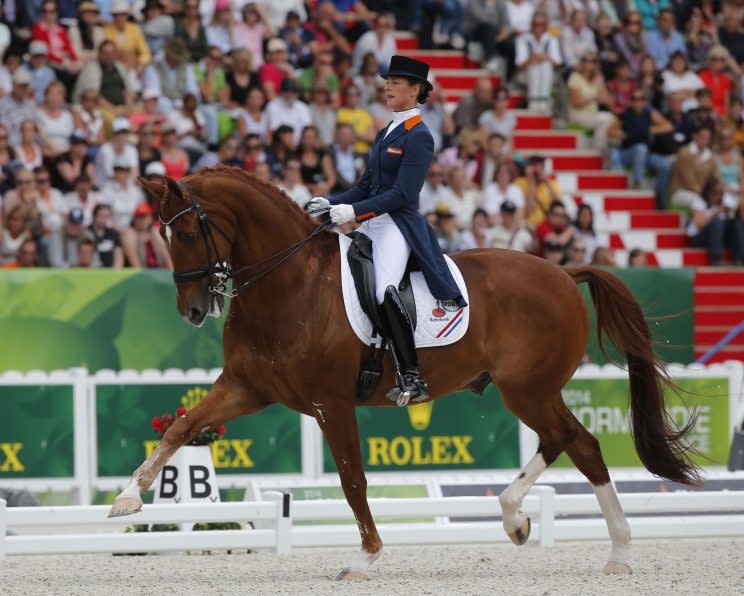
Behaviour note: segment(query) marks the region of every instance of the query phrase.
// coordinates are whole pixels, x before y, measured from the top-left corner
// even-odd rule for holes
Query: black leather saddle
[[[384,337],[385,322],[381,319],[376,299],[375,286],[376,279],[373,259],[372,240],[366,235],[360,232],[355,231],[348,234],[352,241],[347,253],[347,258],[356,290],[362,309],[372,322],[375,334]],[[415,258],[411,254],[404,275],[398,287],[399,294],[416,328],[416,304],[410,280],[410,272],[420,270],[416,267]]]
[[[375,272],[373,258],[372,241],[366,234],[357,231],[347,234],[352,240],[347,253],[347,258],[357,294],[363,311],[369,318],[373,327],[373,335],[368,357],[362,361],[357,384],[357,399],[361,402],[368,400],[377,388],[381,379],[383,368],[382,360],[387,341],[385,329],[386,325],[378,307],[375,290]],[[411,254],[403,277],[398,287],[399,294],[413,322],[414,330],[416,326],[416,305],[410,278],[410,272],[418,270],[415,259]],[[380,338],[379,346],[375,338]]]

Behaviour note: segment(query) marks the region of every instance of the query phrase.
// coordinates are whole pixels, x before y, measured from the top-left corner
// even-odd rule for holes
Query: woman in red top
[[[178,139],[174,125],[166,120],[161,127],[161,145],[160,149],[161,155],[161,160],[166,170],[166,174],[177,181],[185,176],[190,166],[190,162],[187,153],[177,145]]]
[[[738,79],[740,72],[739,67],[730,55],[726,48],[720,45],[716,45],[710,51],[708,58],[708,68],[700,72],[699,75],[705,86],[711,90],[713,107],[720,116],[725,116],[727,111],[727,103],[730,95],[734,90],[734,84],[732,78],[725,72],[728,67],[733,71]]]
[[[48,49],[48,58],[53,67],[74,73],[79,70],[78,58],[66,32],[65,28],[58,24],[57,19],[58,10],[56,2],[52,0],[45,0],[41,6],[41,20],[32,27],[32,39],[46,42]]]

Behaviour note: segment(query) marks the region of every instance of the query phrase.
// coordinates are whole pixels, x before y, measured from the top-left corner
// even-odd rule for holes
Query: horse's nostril
[[[202,314],[201,310],[193,306],[190,310],[190,319],[193,321],[197,321],[201,319]]]

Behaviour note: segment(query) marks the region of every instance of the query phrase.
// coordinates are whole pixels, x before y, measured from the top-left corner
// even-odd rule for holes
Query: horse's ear
[[[165,176],[165,186],[168,192],[174,196],[177,202],[181,202],[185,199],[181,188],[177,181],[172,178],[168,176]]]
[[[156,182],[148,180],[142,177],[138,176],[137,179],[138,184],[148,193],[157,198],[158,200],[163,201],[165,193],[165,186],[161,183]]]

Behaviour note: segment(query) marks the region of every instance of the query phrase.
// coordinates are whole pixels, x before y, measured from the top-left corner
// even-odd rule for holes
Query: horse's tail
[[[597,337],[599,346],[603,354],[610,360],[603,343],[603,332],[627,359],[630,383],[630,401],[632,420],[632,434],[636,450],[644,466],[652,473],[666,479],[694,486],[700,486],[699,469],[690,460],[683,438],[695,423],[695,416],[682,428],[677,430],[671,422],[665,410],[664,389],[671,385],[666,369],[654,349],[650,333],[641,306],[621,280],[609,272],[595,267],[566,267],[565,271],[578,283],[587,282],[596,311]]]

